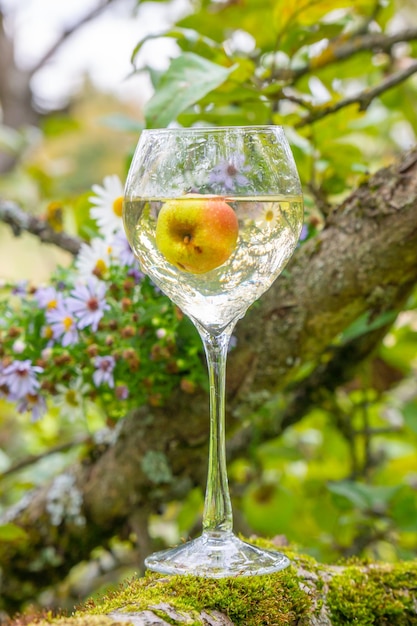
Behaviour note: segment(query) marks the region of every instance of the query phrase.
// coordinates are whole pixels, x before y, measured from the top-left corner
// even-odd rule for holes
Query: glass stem
[[[203,517],[203,532],[214,532],[218,533],[231,532],[233,523],[232,518],[232,509],[228,485],[226,458],[225,433],[225,380],[228,345],[235,323],[233,322],[219,333],[212,333],[206,329],[196,324],[204,345],[207,360],[210,391],[210,428],[208,474]]]

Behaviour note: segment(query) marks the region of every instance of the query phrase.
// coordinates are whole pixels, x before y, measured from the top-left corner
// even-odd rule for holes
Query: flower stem
[[[196,324],[204,345],[207,360],[210,390],[210,430],[208,471],[203,520],[203,532],[232,532],[232,509],[228,485],[225,440],[225,380],[227,353],[229,341],[234,325],[234,321],[219,333],[214,333]]]

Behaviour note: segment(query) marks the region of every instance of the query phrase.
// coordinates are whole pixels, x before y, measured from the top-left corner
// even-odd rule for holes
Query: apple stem
[[[207,360],[210,391],[210,431],[208,471],[203,520],[203,532],[231,532],[233,524],[231,503],[228,485],[226,458],[225,433],[225,380],[228,345],[236,321],[234,321],[219,333],[214,333],[196,323],[197,328],[203,342]]]

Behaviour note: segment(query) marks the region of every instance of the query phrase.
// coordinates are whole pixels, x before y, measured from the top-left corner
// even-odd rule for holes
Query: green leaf
[[[91,203],[89,199],[92,194],[90,191],[77,197],[73,206],[73,213],[72,215],[77,234],[84,239],[88,240],[97,235],[97,226],[95,220],[91,219],[90,213]]]
[[[42,123],[42,128],[46,136],[50,137],[54,137],[66,134],[67,133],[79,130],[80,128],[80,121],[73,117],[66,115],[60,114],[45,117]]]
[[[341,336],[341,341],[344,343],[351,341],[367,333],[378,329],[388,324],[393,323],[399,312],[389,311],[382,314],[372,321],[369,320],[369,313],[366,312],[358,318],[347,328],[343,332]]]
[[[413,399],[405,404],[403,410],[403,414],[405,422],[408,427],[412,431],[417,434],[417,400]]]
[[[349,8],[353,15],[372,12],[373,6],[373,0],[358,0],[354,3],[347,2],[347,0],[277,0],[275,4],[275,9],[276,13],[275,17],[277,25],[281,28],[282,32],[294,28],[294,24],[310,25],[315,24],[329,14],[339,8],[347,9],[352,4],[355,6]]]
[[[12,523],[8,523],[0,526],[0,542],[20,542],[26,540],[28,536],[26,532],[20,527]]]
[[[402,489],[394,500],[391,512],[392,519],[394,520],[397,527],[404,532],[415,533],[417,530],[417,504],[414,491],[409,487],[403,487]]]
[[[144,126],[143,122],[137,120],[124,114],[115,113],[115,114],[108,115],[101,118],[102,124],[107,127],[113,129],[117,131],[132,132],[137,133],[141,131]]]
[[[385,511],[390,501],[400,488],[400,486],[374,486],[347,480],[328,484],[329,491],[334,494],[346,498],[353,506],[362,511],[372,511],[377,513],[381,513]]]
[[[249,102],[239,103],[239,106],[226,106],[215,104],[215,106],[209,110],[201,111],[197,113],[190,110],[182,114],[178,119],[183,126],[190,126],[198,121],[204,121],[211,125],[218,126],[223,125],[227,126],[244,125],[268,124],[270,117],[270,110],[269,103],[259,101]]]
[[[193,29],[187,28],[174,28],[162,33],[148,35],[139,42],[132,53],[131,60],[132,64],[137,68],[136,63],[139,54],[145,44],[150,41],[157,39],[171,38],[176,40],[178,45],[183,52],[191,52],[211,59],[220,53],[224,56],[225,55],[223,46],[221,44]]]
[[[258,50],[271,50],[276,44],[276,30],[274,26],[274,3],[269,0],[245,0],[244,7],[240,2],[209,3],[206,8],[186,16],[180,23],[181,27],[195,30],[217,42],[222,43],[229,38],[233,31],[240,30],[253,36],[256,41]]]
[[[148,128],[166,127],[171,122],[181,113],[224,82],[235,67],[226,68],[213,63],[193,53],[185,53],[173,60],[167,71],[161,79],[158,90],[150,100],[145,108],[145,117]]]
[[[298,501],[296,495],[287,489],[274,483],[259,483],[251,486],[245,493],[242,503],[242,509],[246,519],[250,526],[256,532],[261,533],[267,536],[272,536],[278,533],[285,533],[292,525],[293,521],[297,516],[297,509]]]

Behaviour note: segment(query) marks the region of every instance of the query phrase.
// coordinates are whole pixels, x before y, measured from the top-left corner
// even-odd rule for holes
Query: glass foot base
[[[287,567],[290,563],[289,559],[284,555],[278,552],[261,549],[246,543],[237,538],[233,533],[218,533],[206,532],[200,537],[174,548],[161,551],[153,554],[146,558],[145,564],[148,569],[161,573],[191,575],[214,578],[221,578],[229,576],[246,576],[267,574],[279,571]]]

